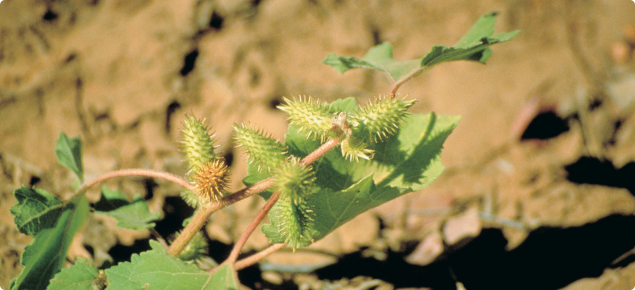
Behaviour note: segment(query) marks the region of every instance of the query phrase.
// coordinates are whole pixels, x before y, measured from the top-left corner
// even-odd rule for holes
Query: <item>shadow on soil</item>
[[[507,242],[499,229],[485,229],[480,235],[465,246],[446,255],[443,259],[428,266],[413,266],[404,262],[402,253],[391,253],[385,262],[363,257],[358,253],[344,256],[338,264],[316,271],[321,279],[339,280],[345,277],[351,278],[361,275],[381,279],[391,283],[398,287],[430,287],[434,289],[455,289],[455,283],[451,271],[469,290],[486,289],[558,289],[584,277],[597,277],[619,257],[624,253],[632,249],[635,244],[635,217],[610,216],[595,223],[573,228],[540,228],[531,233],[525,242],[512,251],[504,250]]]
[[[595,184],[608,186],[625,188],[635,195],[635,179],[633,178],[635,175],[635,163],[629,163],[618,169],[614,167],[612,163],[608,160],[602,161],[596,158],[588,157],[582,157],[577,161],[565,167],[565,169],[568,173],[568,180],[575,183],[582,184]]]

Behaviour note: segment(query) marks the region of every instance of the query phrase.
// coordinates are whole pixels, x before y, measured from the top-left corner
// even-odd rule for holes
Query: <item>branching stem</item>
[[[210,216],[216,211],[226,206],[234,203],[272,187],[274,183],[274,178],[267,178],[249,187],[247,187],[232,194],[228,195],[217,201],[212,202],[201,208],[199,210],[177,238],[171,245],[167,252],[173,256],[177,256],[198,231],[204,226]]]
[[[421,73],[429,67],[420,67],[420,68],[414,71],[408,75],[404,78],[396,82],[394,82],[389,94],[389,95],[391,99],[395,98],[397,90],[399,89],[401,85],[402,85]]]
[[[168,249],[168,253],[173,256],[177,256],[198,231],[203,227],[211,215],[217,210],[265,190],[273,186],[275,182],[273,178],[268,178],[257,183],[251,186],[238,191],[225,197],[218,201],[213,202],[202,208],[197,212],[190,222]],[[337,146],[342,140],[335,138],[327,141],[318,148],[301,160],[301,165],[308,165],[310,164]]]
[[[228,263],[235,263],[237,260],[241,250],[244,245],[249,237],[257,227],[278,200],[280,194],[276,191],[271,196],[267,202],[262,209],[236,243],[231,252],[227,260]]]
[[[282,248],[286,245],[282,243],[278,243],[278,244],[271,245],[271,246],[253,255],[239,261],[235,263],[235,270],[238,270],[243,269],[254,264],[273,253]]]

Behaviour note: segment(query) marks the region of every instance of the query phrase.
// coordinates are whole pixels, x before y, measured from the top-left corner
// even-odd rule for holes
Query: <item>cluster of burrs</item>
[[[369,146],[397,133],[399,122],[408,114],[408,110],[416,101],[384,97],[378,97],[364,106],[345,112],[335,110],[330,104],[324,103],[310,97],[299,97],[291,100],[286,98],[279,109],[287,113],[290,124],[300,132],[306,133],[307,138],[323,141],[334,138],[339,138],[342,155],[351,161],[370,160],[375,153]],[[249,157],[249,161],[257,170],[274,178],[275,182],[273,190],[279,194],[279,199],[272,210],[277,215],[279,234],[285,239],[285,243],[295,248],[305,245],[307,240],[311,240],[311,231],[313,227],[313,210],[308,206],[306,201],[312,193],[316,177],[311,166],[302,163],[300,157],[289,154],[287,146],[259,129],[255,129],[246,124],[234,125],[236,144],[243,149]],[[184,192],[184,199],[191,205],[195,207],[223,197],[229,181],[227,167],[222,159],[215,156],[213,137],[203,122],[188,115],[184,123],[183,136],[183,151],[189,164],[188,176],[194,185],[193,193]]]

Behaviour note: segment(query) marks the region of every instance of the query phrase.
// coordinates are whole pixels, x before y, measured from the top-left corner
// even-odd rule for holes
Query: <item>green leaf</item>
[[[22,254],[21,259],[21,264],[24,265],[19,275],[12,280],[9,289],[45,289],[49,284],[50,280],[62,267],[66,259],[67,252],[74,235],[81,227],[87,218],[89,211],[89,205],[84,195],[78,195],[64,207],[56,221],[54,227],[40,229]]]
[[[323,157],[312,164],[317,178],[312,195],[307,198],[306,204],[314,213],[314,230],[311,238],[318,240],[359,214],[409,192],[420,190],[428,185],[442,173],[443,169],[440,157],[444,141],[456,126],[461,117],[455,116],[438,116],[433,113],[407,115],[400,123],[398,133],[373,146],[375,157],[369,161],[351,162],[345,159],[337,149],[330,151]],[[291,126],[286,136],[286,140],[290,153],[297,156],[305,156],[320,146],[320,142],[307,139]],[[273,244],[284,242],[281,232],[280,224],[284,222],[284,217],[273,208],[269,215],[272,224],[263,225],[262,230]],[[350,98],[340,102],[334,102],[333,106],[338,110],[350,110],[354,99]],[[252,176],[252,170],[244,181],[256,182],[267,177],[263,175]],[[304,244],[310,244],[309,239]],[[346,104],[345,108],[339,104]]]
[[[386,73],[393,82],[398,82],[407,78],[418,74],[424,69],[443,62],[462,60],[478,61],[484,64],[492,53],[489,47],[494,44],[508,41],[514,38],[520,31],[515,31],[493,35],[497,12],[490,12],[480,17],[472,27],[452,48],[444,45],[435,45],[423,58],[414,60],[398,61],[393,58],[393,51],[392,47],[389,43],[385,42],[370,49],[366,55],[361,59],[351,56],[340,56],[333,54],[328,54],[326,58],[322,62],[335,68],[338,72],[343,73],[349,69],[358,68],[364,68],[377,70]]]
[[[35,236],[40,230],[53,227],[61,213],[64,207],[63,203],[56,197],[52,194],[42,189],[33,189],[22,186],[14,191],[14,195],[18,202],[9,211],[15,216],[14,221],[17,227],[20,232],[30,236]]]
[[[387,73],[392,80],[397,81],[421,67],[418,60],[399,61],[393,59],[393,50],[392,45],[387,42],[385,42],[370,49],[366,55],[361,60],[353,56],[340,56],[330,53],[322,62],[335,68],[338,72],[343,73],[349,69],[360,68],[373,69]]]
[[[104,185],[101,190],[102,194],[101,198],[94,206],[96,213],[114,217],[118,222],[117,226],[122,228],[138,230],[153,228],[155,225],[154,221],[158,220],[162,214],[158,213],[150,213],[147,203],[139,194],[135,195],[132,202],[129,202],[125,196],[118,190],[111,190]]]
[[[449,47],[441,45],[435,45],[432,49],[421,61],[421,67],[425,66],[429,67],[444,62],[463,60],[477,61],[485,64],[492,53],[488,47],[494,44],[504,42],[513,39],[520,31],[519,30],[507,33],[501,33],[491,37],[483,37],[481,40],[462,47]]]
[[[496,17],[499,12],[492,11],[481,16],[473,25],[470,29],[455,45],[455,47],[464,47],[468,46],[473,43],[479,41],[483,37],[489,36],[493,35],[494,31],[494,26],[496,21]]]
[[[51,280],[47,290],[62,290],[66,289],[83,290],[90,290],[105,289],[105,279],[101,278],[99,272],[92,264],[92,260],[81,257],[77,259],[74,265],[61,271]]]
[[[234,290],[240,288],[240,284],[236,276],[236,272],[232,265],[225,265],[220,268],[212,277],[210,282],[209,289],[228,290]]]
[[[133,254],[131,258],[131,262],[123,262],[115,266],[105,270],[108,279],[109,285],[106,289],[190,289],[238,289],[239,283],[230,268],[224,267],[212,276],[198,268],[194,265],[184,262],[177,258],[170,256],[160,243],[152,240],[150,242],[151,250],[140,254]]]
[[[80,181],[82,184],[84,180],[83,176],[82,153],[82,143],[80,137],[73,138],[69,138],[66,134],[62,132],[56,142],[56,146],[55,151],[59,163],[74,172]]]

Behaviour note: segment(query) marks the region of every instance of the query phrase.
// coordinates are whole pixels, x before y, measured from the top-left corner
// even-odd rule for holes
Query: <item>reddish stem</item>
[[[96,185],[109,179],[120,177],[137,176],[141,176],[157,178],[163,179],[177,184],[189,190],[193,189],[193,185],[186,180],[180,177],[170,173],[148,169],[124,169],[106,173],[86,183],[79,189],[78,189],[76,195],[86,191],[91,187]]]
[[[239,239],[236,244],[233,248],[226,262],[231,263],[235,263],[239,255],[242,248],[246,242],[249,237],[257,227],[277,201],[279,197],[279,193],[277,190],[269,199],[262,209]]]
[[[282,248],[285,247],[285,244],[281,243],[277,244],[275,244],[253,255],[239,261],[235,263],[235,270],[238,270],[243,269],[252,265],[256,263],[269,255]]]
[[[152,229],[151,227],[150,232],[163,246],[166,250],[170,247],[169,246],[163,237],[153,228]]]
[[[270,198],[256,218],[252,222],[237,242],[226,262],[235,263],[242,248],[249,237],[264,218],[279,198],[279,193],[275,192]],[[332,149],[340,143],[339,138],[329,140],[300,161],[301,166],[307,166]]]
[[[420,68],[414,71],[408,75],[404,78],[394,83],[389,93],[389,95],[391,99],[395,98],[397,90],[399,89],[401,85],[418,75],[426,69],[429,67],[420,67]]]
[[[302,159],[300,163],[301,165],[305,166],[310,164],[337,146],[342,141],[338,138],[334,138],[329,140],[323,144],[318,148]]]

